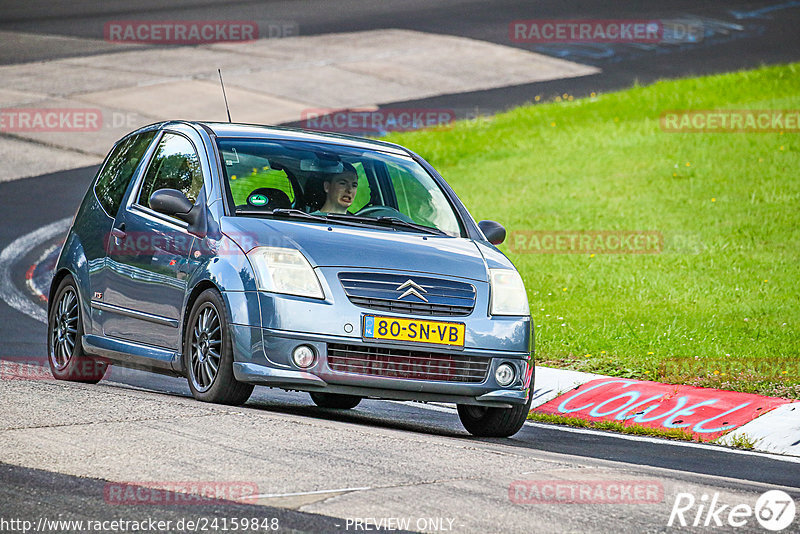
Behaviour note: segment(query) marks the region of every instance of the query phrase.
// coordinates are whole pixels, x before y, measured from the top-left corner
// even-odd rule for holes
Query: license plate
[[[363,337],[367,338],[429,344],[445,345],[463,347],[465,336],[465,324],[461,323],[423,320],[381,316],[365,315],[363,323]]]

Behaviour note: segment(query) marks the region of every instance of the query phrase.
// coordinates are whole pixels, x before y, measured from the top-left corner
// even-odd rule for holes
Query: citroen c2
[[[495,246],[505,239],[505,229],[493,220],[476,223],[449,185],[427,162],[406,148],[385,142],[295,129],[224,123],[171,121],[140,128],[117,142],[100,168],[76,214],[55,268],[48,309],[48,352],[52,373],[60,379],[97,383],[111,364],[185,377],[197,400],[234,405],[245,404],[256,384],[308,392],[318,407],[352,409],[364,398],[454,403],[465,429],[477,436],[511,436],[522,427],[530,407],[533,376],[533,335],[525,287],[513,264]]]

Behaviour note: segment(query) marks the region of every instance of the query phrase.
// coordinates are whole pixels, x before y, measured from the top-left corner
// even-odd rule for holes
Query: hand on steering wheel
[[[394,217],[407,222],[414,222],[411,218],[399,211],[391,207],[380,205],[375,206],[370,206],[363,208],[355,214],[359,216],[378,218],[379,217]]]

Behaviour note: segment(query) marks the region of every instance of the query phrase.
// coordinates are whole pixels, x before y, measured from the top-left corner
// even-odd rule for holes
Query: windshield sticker
[[[256,194],[249,197],[248,201],[251,205],[256,206],[265,206],[268,202],[268,198],[264,195],[260,194]]]

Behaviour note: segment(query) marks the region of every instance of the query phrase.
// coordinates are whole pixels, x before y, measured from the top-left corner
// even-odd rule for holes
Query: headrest
[[[287,194],[283,190],[272,188],[258,188],[250,193],[247,199],[248,206],[269,210],[285,208],[291,208],[292,204]]]

